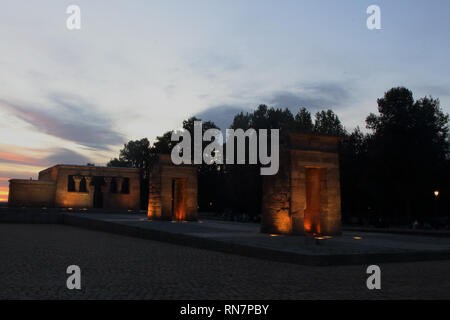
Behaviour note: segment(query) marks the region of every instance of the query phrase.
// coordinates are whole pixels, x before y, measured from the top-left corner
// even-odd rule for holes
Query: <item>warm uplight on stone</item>
[[[56,207],[80,209],[89,208],[98,208],[128,210],[138,210],[140,206],[140,184],[139,169],[68,165],[57,165],[39,172],[39,180],[10,179],[9,205],[19,207],[23,206],[30,207]]]
[[[197,220],[197,170],[194,166],[184,165],[173,165],[169,155],[159,155],[159,161],[152,166],[150,181],[149,192],[148,219],[184,221],[189,220]]]
[[[320,136],[305,134],[289,134],[288,148],[280,153],[280,168],[278,174],[264,177],[262,204],[263,211],[261,231],[266,233],[336,235],[341,233],[340,183],[339,178],[339,160],[337,152],[338,142],[338,137]]]

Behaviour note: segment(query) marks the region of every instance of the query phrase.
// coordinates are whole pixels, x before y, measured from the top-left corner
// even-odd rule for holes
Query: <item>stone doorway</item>
[[[178,221],[182,221],[186,220],[186,178],[177,178],[172,180],[172,220]]]
[[[102,188],[105,183],[103,177],[93,177],[91,184],[91,185],[94,189],[93,202],[93,208],[103,208],[103,195]]]
[[[308,235],[319,234],[329,236],[341,235],[341,215],[340,192],[339,163],[338,149],[339,137],[320,136],[308,134],[287,134],[288,138],[280,155],[280,163],[279,172],[272,176],[264,176],[261,227],[263,233]]]
[[[304,213],[304,227],[305,233],[310,234],[321,234],[322,232],[320,215],[321,211],[321,182],[324,172],[324,168],[305,168],[306,170],[305,174],[306,192],[306,207]]]

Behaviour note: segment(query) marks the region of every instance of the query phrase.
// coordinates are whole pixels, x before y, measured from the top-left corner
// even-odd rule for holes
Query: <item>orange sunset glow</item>
[[[0,160],[3,160],[15,162],[30,164],[38,164],[38,162],[34,159],[24,156],[20,154],[8,152],[0,152]]]
[[[7,202],[8,200],[8,195],[9,193],[8,186],[0,186],[0,202]]]

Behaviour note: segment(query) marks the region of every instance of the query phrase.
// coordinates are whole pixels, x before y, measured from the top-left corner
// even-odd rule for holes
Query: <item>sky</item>
[[[132,1],[80,0],[0,1],[0,201],[7,200],[9,178],[37,178],[37,172],[56,163],[105,165],[128,140],[148,137],[151,141],[166,131],[179,128],[183,120],[194,115],[227,128],[236,112],[253,110],[260,104],[289,109],[295,114],[300,107],[306,107],[313,113],[325,109],[333,109],[348,130],[365,127],[364,120],[370,112],[377,112],[376,100],[392,87],[404,86],[412,90],[416,99],[428,95],[439,98],[444,112],[450,112],[449,42],[450,20],[450,0],[415,1],[411,0],[381,1],[347,0],[274,1],[248,0]],[[369,30],[366,26],[367,6],[377,4],[381,10],[381,30]],[[67,30],[67,7],[74,4],[81,8],[81,30]]]

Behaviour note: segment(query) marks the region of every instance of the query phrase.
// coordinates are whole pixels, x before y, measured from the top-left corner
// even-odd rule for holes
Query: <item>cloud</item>
[[[257,106],[264,103],[270,107],[281,108],[289,108],[294,115],[298,112],[300,107],[305,107],[311,111],[317,111],[325,109],[336,109],[344,106],[350,99],[350,95],[349,90],[342,85],[337,83],[324,83],[320,84],[304,86],[295,90],[280,90],[266,95],[266,98],[254,98],[253,105]],[[223,130],[227,128],[231,125],[235,115],[242,111],[247,112],[251,112],[250,108],[246,108],[225,104],[220,104],[209,108],[195,115],[205,121],[210,120]],[[248,105],[248,99],[243,99],[243,105]]]
[[[14,163],[18,163],[32,165],[37,165],[39,162],[35,159],[22,155],[18,153],[10,152],[0,152],[0,160],[1,162]]]
[[[42,158],[40,157],[32,157],[28,156],[15,152],[0,152],[0,163],[9,164],[4,166],[4,168],[13,166],[22,165],[33,166],[37,168],[44,167],[52,166],[58,164],[77,164],[84,165],[90,162],[90,159],[81,154],[66,148],[52,148],[47,150],[39,149],[23,149],[23,151],[43,152],[48,155]],[[0,171],[0,181],[2,181],[2,176],[5,178],[5,172]],[[10,176],[9,174],[6,176]]]
[[[350,94],[344,86],[336,83],[325,83],[321,84],[303,87],[295,90],[276,91],[267,98],[267,105],[282,108],[289,108],[293,113],[297,112],[299,107],[304,107],[314,111],[321,109],[335,109],[344,105],[350,98]]]
[[[97,107],[76,96],[65,94],[51,94],[49,97],[49,103],[55,107],[51,109],[41,109],[28,105],[4,100],[0,100],[0,104],[4,105],[8,110],[12,114],[33,126],[38,131],[80,144],[92,148],[108,150],[110,145],[115,145],[123,143],[124,139],[122,135],[113,129],[115,127],[111,120],[104,114],[99,111]]]
[[[214,78],[224,73],[229,72],[234,72],[238,71],[243,68],[243,65],[239,58],[235,55],[221,53],[214,51],[208,50],[204,52],[196,52],[194,57],[191,56],[189,65],[192,69],[203,74],[208,78]]]
[[[449,86],[439,85],[429,85],[425,86],[418,86],[416,90],[414,87],[414,91],[424,92],[427,95],[431,95],[435,98],[437,98],[441,96],[450,96],[450,88]]]
[[[229,128],[233,121],[235,115],[242,111],[246,111],[244,109],[239,107],[227,105],[219,105],[207,109],[195,115],[196,117],[201,119],[204,121],[212,121],[222,130]]]
[[[47,166],[52,166],[58,164],[68,164],[81,165],[85,165],[91,161],[86,157],[80,154],[65,148],[56,148],[52,150],[52,154],[46,157],[40,161],[42,165]]]

